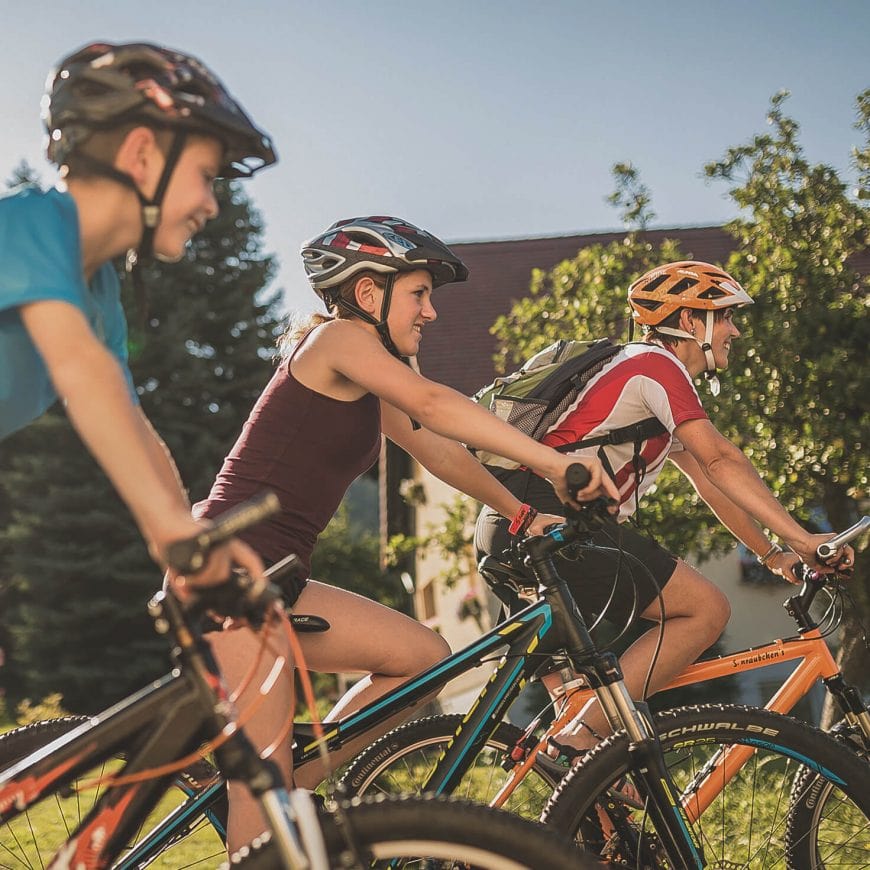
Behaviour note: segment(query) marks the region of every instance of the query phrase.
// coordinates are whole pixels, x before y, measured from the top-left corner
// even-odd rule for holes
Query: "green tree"
[[[741,313],[746,361],[723,374],[725,385],[720,400],[704,400],[715,425],[746,452],[788,509],[806,522],[820,504],[836,529],[850,525],[867,493],[866,443],[870,386],[865,358],[869,335],[867,276],[859,276],[849,265],[849,256],[866,249],[868,234],[866,198],[870,164],[870,146],[855,151],[854,160],[860,176],[859,195],[853,200],[833,168],[809,165],[798,142],[798,125],[782,113],[783,93],[773,98],[769,120],[773,131],[727,152],[723,159],[706,167],[707,176],[732,183],[731,195],[746,215],[728,226],[735,239],[735,251],[726,267],[745,285],[758,304]],[[654,249],[635,231],[619,243],[592,246],[548,271],[533,272],[530,294],[492,327],[501,342],[497,362],[504,369],[560,337],[591,338],[622,333],[626,313],[625,290],[631,280],[652,265],[686,257],[671,240]],[[641,506],[642,521],[673,551],[721,551],[733,542],[675,469],[666,469]],[[645,227],[649,199],[630,163],[614,167],[618,188],[611,201],[624,207],[624,220]],[[868,674],[868,662],[854,612],[847,615],[840,660],[853,679]],[[858,128],[870,135],[870,91],[860,95]],[[867,568],[860,563],[852,588],[867,607]]]
[[[379,563],[379,540],[377,531],[352,520],[348,503],[343,503],[319,539],[312,556],[312,576],[321,581],[356,593],[403,612],[407,612],[406,595],[395,572],[383,572]]]
[[[0,446],[0,698],[5,690],[14,693],[19,680],[9,627],[9,620],[4,618],[4,614],[10,613],[16,588],[12,578],[4,573],[2,569],[9,552],[10,542],[6,531],[12,520],[12,502],[4,484],[8,479],[11,470],[8,458],[14,451],[12,444],[5,443]],[[39,184],[40,180],[37,172],[23,159],[13,171],[6,183],[9,189],[25,183]]]
[[[6,545],[0,570],[13,599],[0,618],[12,635],[18,694],[38,698],[55,691],[62,693],[65,707],[76,713],[97,710],[159,673],[165,666],[165,644],[154,634],[143,605],[162,581],[127,511],[76,436],[58,407],[2,445],[8,470],[2,485],[12,515],[4,529]],[[222,213],[194,241],[181,263],[147,268],[144,275],[149,297],[146,314],[131,317],[130,342],[131,366],[145,412],[171,448],[194,499],[204,497],[224,454],[233,442],[250,407],[272,372],[269,355],[276,327],[271,297],[260,298],[272,272],[272,260],[261,252],[261,220],[238,184],[221,182],[217,190]]]
[[[866,250],[870,236],[870,188],[870,89],[858,96],[858,127],[866,141],[852,155],[860,179],[856,198],[850,197],[846,184],[830,166],[809,164],[799,143],[799,125],[783,113],[784,91],[773,98],[768,119],[771,131],[727,152],[723,158],[704,167],[708,176],[731,184],[730,193],[745,215],[728,225],[738,244],[727,266],[742,281],[757,303],[745,319],[751,324],[744,366],[735,365],[731,376],[733,400],[719,403],[715,419],[754,461],[788,510],[808,519],[813,506],[821,506],[834,528],[842,529],[855,520],[868,495],[867,437],[870,430],[870,371],[865,360],[870,339],[870,275],[860,275],[849,265],[852,255]],[[870,664],[858,613],[850,608],[845,612],[839,662],[848,673],[868,675]],[[866,614],[870,600],[870,572],[865,560],[858,559],[851,588]]]
[[[645,230],[656,216],[651,207],[652,200],[650,191],[640,180],[640,173],[632,163],[616,163],[612,169],[612,173],[617,188],[605,200],[614,206],[622,208],[622,218],[624,226],[628,229]]]
[[[139,316],[131,315],[130,342],[131,367],[144,410],[173,453],[193,502],[206,496],[223,457],[237,438],[242,424],[273,371],[271,361],[278,324],[275,307],[278,295],[264,290],[275,271],[272,259],[262,253],[262,219],[239,183],[218,182],[219,216],[193,239],[182,262],[168,266],[155,265],[145,271],[148,298],[145,304],[134,299],[130,282],[125,285],[127,311],[139,310]]]

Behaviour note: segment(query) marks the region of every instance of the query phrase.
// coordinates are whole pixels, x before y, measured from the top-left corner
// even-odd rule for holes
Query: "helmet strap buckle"
[[[143,223],[145,227],[151,229],[156,228],[160,220],[161,209],[159,205],[153,204],[148,204],[142,206],[142,213]]]

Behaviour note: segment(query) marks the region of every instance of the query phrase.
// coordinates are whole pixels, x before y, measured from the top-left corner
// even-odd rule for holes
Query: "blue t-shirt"
[[[0,439],[25,426],[45,412],[58,398],[45,365],[21,320],[18,307],[27,303],[49,300],[65,301],[83,312],[96,335],[117,358],[125,374],[133,401],[137,400],[127,362],[127,325],[120,299],[120,282],[112,263],[105,263],[97,270],[89,284],[84,283],[77,206],[70,195],[57,189],[44,192],[32,185],[24,185],[0,197]]]

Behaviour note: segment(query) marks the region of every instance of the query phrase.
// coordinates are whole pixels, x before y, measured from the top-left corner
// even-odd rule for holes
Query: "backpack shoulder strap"
[[[570,452],[581,447],[614,445],[632,442],[639,443],[668,431],[658,418],[653,416],[625,426],[617,428],[605,434],[584,439],[570,444],[562,445],[556,448],[558,452]]]

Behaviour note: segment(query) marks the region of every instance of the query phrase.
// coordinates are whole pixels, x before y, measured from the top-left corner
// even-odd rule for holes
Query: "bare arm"
[[[521,506],[521,502],[514,496],[473,457],[467,449],[457,442],[424,429],[413,431],[408,415],[382,401],[382,426],[385,435],[408,452],[424,467],[434,475],[454,488],[467,494],[509,518],[513,517]]]
[[[140,407],[138,411],[139,422],[143,430],[143,440],[152,458],[152,463],[156,472],[167,489],[177,489],[182,495],[185,506],[189,509],[190,505],[186,490],[175,462],[168,448],[154,428]]]
[[[672,454],[669,458],[686,476],[701,497],[726,528],[751,551],[761,558],[770,550],[771,544],[767,536],[752,516],[732,501],[709,479],[695,459],[686,449]],[[798,560],[798,556],[785,552],[776,555],[765,563],[770,570],[792,583],[798,583],[792,569]]]
[[[764,555],[770,547],[770,542],[759,525],[747,511],[740,507],[709,479],[698,462],[687,449],[671,454],[669,458],[689,479],[700,496],[726,528],[739,540],[757,555]]]
[[[424,427],[441,436],[503,455],[531,468],[553,484],[561,500],[569,502],[565,481],[566,468],[573,462],[580,461],[590,470],[591,483],[579,493],[582,500],[594,498],[602,488],[612,497],[618,497],[614,486],[597,460],[571,458],[534,441],[456,391],[422,377],[386,352],[374,336],[352,324],[336,322],[321,329],[317,339],[335,371],[421,423]]]
[[[117,361],[95,336],[83,314],[75,307],[64,302],[47,301],[21,306],[21,317],[47,367],[58,395],[64,400],[68,416],[84,442],[102,467],[133,514],[155,559],[162,564],[166,546],[173,541],[196,534],[199,526],[190,516],[188,501],[165,447],[129,397],[123,372]],[[196,578],[202,582],[225,579],[229,569],[230,551],[225,547]],[[245,549],[238,551],[242,558],[240,563],[257,573],[263,569],[257,558],[251,559]]]
[[[770,544],[757,526],[770,530],[789,546],[808,564],[816,564],[815,550],[818,545],[828,539],[830,535],[812,535],[802,528],[781,506],[776,498],[764,483],[751,463],[739,449],[718,432],[708,419],[688,421],[679,425],[674,432],[690,456],[681,460],[674,453],[674,460],[690,477],[701,495],[727,527],[755,553],[764,553]]]

